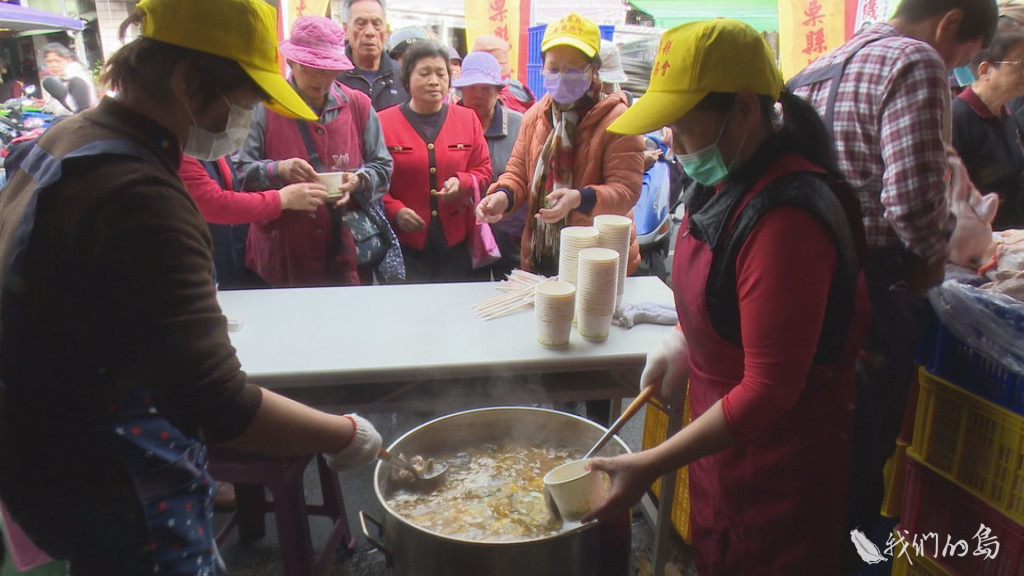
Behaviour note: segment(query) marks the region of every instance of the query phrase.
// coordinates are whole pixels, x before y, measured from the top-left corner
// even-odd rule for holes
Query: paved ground
[[[342,486],[350,525],[357,535],[357,548],[354,553],[336,559],[329,574],[351,576],[382,576],[390,574],[384,556],[368,543],[359,530],[358,510],[366,510],[378,518],[382,517],[382,509],[372,489],[373,465],[342,474]],[[231,574],[250,576],[272,576],[281,574],[277,552],[273,516],[267,516],[267,536],[254,543],[240,545],[234,533],[224,544],[222,552]],[[649,575],[654,538],[652,528],[638,511],[633,520],[633,568],[630,574]],[[378,414],[367,416],[381,432],[386,445],[407,431],[442,414]],[[696,574],[689,562],[687,547],[674,534],[673,561],[665,573],[670,576]],[[631,449],[638,450],[642,443],[644,415],[642,411],[628,423],[620,435]],[[312,523],[314,548],[320,550],[330,528],[328,519],[314,518]],[[307,499],[319,502],[319,491],[312,466],[306,475]],[[225,521],[226,515],[217,514],[217,527]]]

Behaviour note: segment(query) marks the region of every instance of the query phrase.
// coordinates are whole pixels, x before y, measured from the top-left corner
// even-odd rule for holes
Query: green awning
[[[654,17],[656,27],[669,28],[688,22],[711,19],[721,17],[733,18],[743,21],[759,31],[778,31],[778,0],[629,0],[633,7]]]

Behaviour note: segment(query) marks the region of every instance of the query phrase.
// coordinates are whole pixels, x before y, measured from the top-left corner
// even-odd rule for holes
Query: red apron
[[[249,230],[246,265],[274,287],[334,286],[359,285],[355,243],[351,230],[340,221],[325,204],[312,213],[284,209],[276,220],[253,223]],[[306,122],[313,143],[322,162],[331,163],[336,155],[346,155],[348,170],[362,165],[362,133],[357,126],[364,125],[354,118],[354,109],[337,93],[341,88],[336,84],[331,90],[339,104],[337,115],[328,123]],[[268,160],[284,160],[296,157],[309,160],[309,152],[301,136],[296,120],[284,117],[268,110],[266,114],[264,153]]]
[[[701,576],[772,574],[790,576],[798,574],[838,574],[844,537],[855,392],[853,363],[858,350],[848,342],[840,364],[812,365],[804,391],[792,410],[763,432],[727,450],[693,462],[689,468],[691,522],[695,563]],[[690,401],[694,420],[741,383],[744,373],[744,350],[721,338],[714,329],[707,308],[705,289],[712,260],[711,247],[689,235],[689,216],[680,228],[672,274],[677,311],[690,351]],[[770,181],[793,171],[821,171],[800,157],[785,156],[769,169],[745,196],[733,217]]]

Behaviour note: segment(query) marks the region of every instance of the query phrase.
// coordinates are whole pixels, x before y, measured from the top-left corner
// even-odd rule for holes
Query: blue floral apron
[[[136,494],[143,507],[148,531],[148,551],[153,560],[153,572],[159,574],[211,576],[217,573],[215,547],[212,530],[212,505],[215,483],[206,470],[206,451],[197,434],[187,435],[164,418],[154,404],[150,392],[141,386],[111,400],[104,415],[98,415],[97,420],[101,429],[109,432],[110,442],[132,480]],[[9,255],[0,265],[6,266],[0,301],[0,361],[11,367],[25,356],[18,337],[26,331],[21,277],[29,239],[35,222],[39,192],[60,180],[64,160],[109,154],[136,157],[148,162],[158,162],[147,150],[128,140],[103,140],[89,143],[59,159],[40,147],[35,147],[20,167],[37,182],[18,225]],[[9,389],[14,386],[31,386],[30,382],[0,382],[0,389]]]

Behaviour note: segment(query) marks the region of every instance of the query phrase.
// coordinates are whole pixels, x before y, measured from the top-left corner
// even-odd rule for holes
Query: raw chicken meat
[[[980,287],[984,289],[989,289],[996,293],[1002,293],[1017,299],[1024,301],[1024,230],[1008,230],[993,234],[992,252],[985,265],[978,272],[993,281]]]

